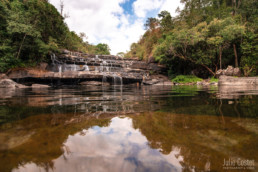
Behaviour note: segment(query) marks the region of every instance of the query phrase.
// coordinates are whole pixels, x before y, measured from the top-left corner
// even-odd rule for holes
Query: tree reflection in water
[[[256,114],[257,110],[257,96],[248,94],[232,99],[221,97],[219,92],[215,89],[181,87],[161,89],[149,87],[139,89],[132,87],[119,88],[116,92],[108,86],[103,93],[103,88],[98,89],[88,88],[87,90],[75,89],[47,90],[31,90],[5,98],[0,98],[1,123],[0,128],[0,171],[114,171],[202,171],[206,170],[221,171],[224,159],[234,157],[258,161],[257,143],[258,125]]]

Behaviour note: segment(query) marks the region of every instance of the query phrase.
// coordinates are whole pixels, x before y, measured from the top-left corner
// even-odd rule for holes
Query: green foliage
[[[246,36],[242,45],[241,46],[243,55],[240,62],[245,76],[253,75],[257,75],[258,63],[258,43],[257,45],[258,39],[258,34],[252,33],[253,32],[248,32],[248,34],[246,34]]]
[[[218,78],[212,77],[210,78],[210,82],[218,82]]]
[[[96,48],[96,53],[94,54],[96,54],[110,55],[110,49],[108,45],[103,43],[101,43],[97,45]]]
[[[125,53],[123,52],[118,52],[116,55],[122,58],[126,57],[125,56]]]
[[[192,83],[195,82],[193,83],[200,81],[202,81],[202,79],[197,77],[193,75],[179,75],[177,76],[173,79],[172,80],[173,82],[180,83]]]
[[[216,71],[220,68],[225,68],[229,65],[234,65],[237,67],[239,62],[243,71],[248,75],[257,72],[257,55],[258,11],[255,6],[258,2],[253,0],[248,1],[212,0],[181,0],[184,5],[184,9],[180,11],[178,16],[174,18],[166,11],[161,12],[158,19],[153,18],[149,18],[145,25],[147,30],[140,40],[136,43],[132,44],[133,48],[126,54],[138,57],[140,59],[147,59],[154,56],[155,60],[167,66],[171,75],[185,74],[189,74],[194,70],[198,72],[203,77],[215,76]]]
[[[40,62],[49,60],[49,54],[63,48],[73,51],[78,51],[86,53],[94,53],[109,54],[109,49],[107,45],[97,47],[88,43],[83,41],[83,38],[87,38],[85,33],[79,36],[74,32],[69,30],[63,18],[59,13],[56,8],[45,0],[29,0],[23,1],[15,0],[11,1],[5,0],[0,0],[0,72],[4,72],[12,68],[30,66]]]
[[[166,32],[172,29],[173,29],[173,23],[172,18],[169,12],[167,11],[161,11],[158,15],[159,18],[161,18],[160,21],[160,25],[163,31]]]

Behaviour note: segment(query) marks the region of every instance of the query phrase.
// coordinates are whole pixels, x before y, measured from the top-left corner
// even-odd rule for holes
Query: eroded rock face
[[[40,63],[39,65],[39,69],[42,70],[46,70],[46,69],[48,65],[48,63]]]
[[[230,76],[236,76],[240,77],[241,76],[241,72],[239,68],[233,68],[232,66],[228,66],[227,69],[221,70],[223,69],[221,69],[216,72],[216,76],[218,79],[221,75]]]
[[[9,73],[8,77],[16,81],[27,80],[34,82],[44,83],[55,82],[63,82],[70,83],[74,84],[86,81],[101,81],[105,78],[107,82],[114,84],[118,81],[122,84],[138,83],[142,83],[145,78],[146,74],[153,73],[158,74],[162,74],[166,73],[166,69],[164,66],[153,63],[149,63],[137,60],[131,59],[124,59],[120,57],[109,55],[90,55],[79,53],[74,53],[64,50],[62,54],[56,55],[51,56],[52,63],[47,65],[42,63],[39,68],[35,69],[26,69],[16,70]]]
[[[7,79],[9,78],[5,75],[7,74],[0,74],[0,79]]]

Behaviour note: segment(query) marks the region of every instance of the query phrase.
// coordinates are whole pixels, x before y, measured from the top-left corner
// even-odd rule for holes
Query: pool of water
[[[217,171],[228,170],[253,171],[257,170],[258,150],[258,105],[258,90],[251,88],[246,89],[238,88],[183,86],[146,86],[138,87],[134,85],[129,86],[87,87],[67,87],[51,89],[28,89],[20,90],[0,89],[0,171],[56,171],[60,172],[69,171],[120,171]]]

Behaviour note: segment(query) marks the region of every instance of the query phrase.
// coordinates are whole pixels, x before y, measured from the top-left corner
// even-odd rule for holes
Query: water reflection
[[[108,115],[98,118],[83,118],[81,115],[81,120],[71,123],[66,122],[74,120],[73,115],[64,115],[58,124],[52,125],[50,115],[34,116],[16,123],[11,127],[6,126],[1,129],[1,141],[7,145],[0,149],[0,163],[1,171],[112,171],[197,171],[210,169],[214,171],[221,171],[224,158],[233,157],[257,160],[258,153],[256,148],[257,142],[257,131],[258,126],[257,119],[243,119],[239,120],[231,117],[225,117],[224,123],[219,117],[198,115],[194,116],[190,115],[180,115],[163,112],[154,112],[137,115],[130,115],[126,117],[117,117]],[[11,141],[9,141],[16,138],[16,142]],[[40,124],[35,122],[41,120]]]
[[[210,171],[221,171],[224,159],[235,157],[258,161],[258,152],[257,148],[258,134],[257,108],[258,98],[255,94],[251,95],[242,93],[238,98],[230,99],[218,97],[221,93],[217,87],[211,88],[185,87],[146,87],[138,88],[134,86],[120,87],[86,87],[55,89],[39,89],[35,90],[29,89],[21,91],[15,90],[15,94],[6,97],[2,95],[0,99],[0,171]]]

